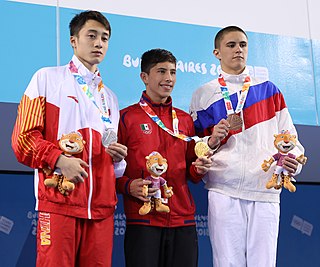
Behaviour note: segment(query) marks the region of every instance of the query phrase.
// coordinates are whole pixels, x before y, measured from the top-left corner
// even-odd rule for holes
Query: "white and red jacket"
[[[117,179],[117,188],[118,192],[123,194],[125,215],[126,214],[126,224],[136,224],[163,227],[174,227],[190,225],[195,225],[195,206],[194,201],[189,189],[188,184],[189,179],[196,183],[200,181],[203,176],[196,173],[194,166],[190,164],[197,159],[194,150],[194,141],[186,142],[178,138],[174,137],[159,127],[145,112],[138,103],[120,111],[120,118],[118,135],[120,142],[128,147],[128,154],[126,158],[127,166],[124,176]],[[167,182],[167,185],[173,187],[174,195],[168,199],[169,213],[161,213],[153,211],[144,216],[139,215],[139,210],[143,203],[142,201],[130,195],[130,185],[133,179],[142,178],[146,178],[150,175],[146,167],[146,157],[153,151],[159,152],[163,157],[167,159],[168,167],[167,171],[161,175]],[[162,121],[165,126],[173,130],[172,123],[172,101],[170,96],[165,103],[161,104],[153,103],[144,91],[142,97]],[[194,127],[192,119],[189,114],[179,109],[175,108],[179,122],[179,132],[189,136],[194,136]]]
[[[43,68],[37,71],[32,78],[19,105],[17,118],[12,137],[12,146],[18,161],[30,167],[35,169],[35,184],[36,210],[55,213],[83,218],[101,219],[113,214],[117,200],[115,189],[115,171],[112,159],[105,151],[101,141],[104,125],[100,117],[100,111],[82,90],[69,69],[69,65],[64,66]],[[74,156],[80,158],[89,164],[89,168],[85,168],[89,176],[83,183],[77,183],[74,190],[67,196],[63,196],[57,189],[46,187],[44,183],[45,176],[41,168],[46,167],[55,168],[55,163],[62,152],[59,148],[58,141],[63,134],[67,134],[73,131],[79,131],[86,142],[82,153]],[[106,87],[98,88],[101,79],[99,75],[91,73],[74,55],[72,60],[89,87],[91,92],[94,96],[96,103],[101,107],[103,96],[109,109],[113,128],[117,131],[119,116],[118,102],[114,93]]]
[[[291,134],[297,134],[283,96],[278,87],[269,81],[262,81],[251,77],[252,82],[241,115],[243,122],[243,128],[237,131],[230,131],[229,135],[223,140],[220,147],[213,157],[213,165],[203,179],[206,184],[206,188],[232,197],[254,201],[279,202],[280,190],[270,189],[266,189],[265,185],[272,176],[274,168],[270,168],[269,172],[264,172],[261,167],[264,160],[268,160],[277,151],[273,144],[274,138],[274,134],[278,134],[283,130],[289,130]],[[223,118],[227,117],[226,107],[222,95],[219,82],[215,79],[196,90],[193,95],[190,108],[190,111],[194,121],[196,132],[199,134],[209,135],[213,127]],[[234,110],[237,105],[245,77],[249,74],[249,70],[245,69],[243,73],[239,75],[231,75],[221,71],[226,82]],[[298,155],[304,153],[304,149],[298,141],[292,153]],[[300,165],[296,174],[300,173],[301,165]]]

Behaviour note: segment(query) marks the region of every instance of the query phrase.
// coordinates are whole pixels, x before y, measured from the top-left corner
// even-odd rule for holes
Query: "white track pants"
[[[213,255],[213,261],[214,267],[276,267],[276,261],[277,244],[279,223],[280,207],[279,203],[274,203],[250,201],[232,198],[212,191],[208,191],[208,225]]]

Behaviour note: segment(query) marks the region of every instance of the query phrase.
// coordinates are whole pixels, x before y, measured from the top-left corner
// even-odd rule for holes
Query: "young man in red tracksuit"
[[[18,114],[12,137],[12,146],[18,161],[35,169],[35,186],[36,208],[39,212],[37,240],[37,267],[44,267],[68,266],[87,267],[96,266],[111,267],[114,223],[113,216],[117,201],[115,189],[115,172],[123,175],[123,159],[126,154],[126,147],[118,143],[106,144],[107,134],[113,133],[116,138],[116,131],[118,126],[119,112],[117,99],[113,92],[103,84],[97,66],[103,60],[108,48],[108,43],[111,33],[110,23],[101,13],[94,11],[85,11],[75,16],[70,23],[70,40],[75,54],[68,65],[57,67],[43,68],[36,72],[26,90],[18,108]],[[66,157],[59,148],[59,138],[71,132],[79,132],[85,142],[83,151],[73,157]],[[59,170],[67,179],[75,184],[75,189],[67,195],[61,194],[57,188],[46,187],[44,181],[47,177],[43,169]],[[70,141],[67,145],[70,149],[75,143]]]
[[[172,100],[170,96],[176,81],[176,59],[171,52],[161,49],[154,49],[144,53],[142,57],[140,76],[146,87],[138,103],[121,110],[118,134],[120,143],[128,147],[128,154],[126,158],[127,166],[124,176],[117,179],[117,191],[123,194],[125,212],[126,216],[125,251],[126,267],[153,267],[176,266],[193,267],[197,266],[198,252],[198,244],[195,223],[195,205],[187,184],[188,179],[195,183],[199,182],[212,164],[211,157],[201,157],[197,159],[194,151],[195,141],[188,142],[178,138],[171,133],[175,130],[179,133],[190,137],[194,137],[194,128],[192,119],[189,114],[172,106]],[[154,210],[146,215],[139,215],[139,210],[144,203],[150,200],[142,194],[143,185],[152,183],[143,179],[150,175],[146,167],[146,158],[153,150],[158,152],[167,159],[168,167],[167,171],[161,175],[173,189],[174,195],[168,199],[169,213],[161,213]],[[156,190],[149,188],[149,195],[154,195]],[[155,122],[160,120],[164,123],[161,127]]]

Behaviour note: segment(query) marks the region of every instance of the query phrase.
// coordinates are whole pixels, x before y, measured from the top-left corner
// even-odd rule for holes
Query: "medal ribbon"
[[[232,103],[230,99],[229,91],[227,87],[226,83],[222,75],[220,74],[218,78],[218,82],[219,82],[222,94],[226,108],[227,112],[227,115],[230,115],[236,113],[236,114],[242,111],[244,104],[246,100],[249,89],[249,88],[251,85],[251,79],[249,75],[245,78],[243,86],[241,92],[240,98],[239,100],[235,112],[232,106]]]
[[[148,104],[148,103],[143,100],[143,98],[141,98],[139,103],[141,108],[142,108],[149,117],[162,129],[171,135],[175,137],[183,140],[187,142],[194,140],[197,142],[201,140],[198,136],[196,136],[190,137],[179,133],[178,124],[178,120],[176,112],[172,107],[172,117],[173,127],[174,131],[173,131],[165,126],[163,122],[161,120],[151,108]]]
[[[69,64],[69,68],[82,90],[85,94],[98,109],[100,111],[100,115],[101,119],[107,128],[110,128],[111,122],[105,97],[103,92],[101,92],[101,96],[103,111],[100,109],[94,98],[93,94],[89,91],[89,87],[83,78],[79,73],[77,68],[73,62],[74,61],[70,61]],[[102,81],[101,81],[98,86],[99,91],[104,86]]]

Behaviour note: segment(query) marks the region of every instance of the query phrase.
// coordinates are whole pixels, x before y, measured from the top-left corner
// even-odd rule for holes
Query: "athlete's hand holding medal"
[[[103,134],[102,139],[102,143],[105,148],[106,152],[111,156],[114,162],[119,162],[127,156],[127,147],[119,143],[117,143],[117,135],[115,131],[111,128],[106,128]]]
[[[192,164],[195,166],[197,173],[203,175],[208,172],[213,163],[212,157],[213,153],[213,152],[206,143],[202,141],[198,141],[195,146],[195,152],[198,158]]]
[[[191,163],[195,166],[198,173],[203,175],[208,172],[213,163],[213,161],[212,157],[215,150],[215,147],[211,147],[209,146],[209,142],[208,140],[208,143],[203,141],[202,139],[201,139],[196,142],[194,149],[195,153],[198,157],[195,162]],[[217,146],[217,148],[220,143],[220,140]],[[210,140],[212,137],[211,135],[209,139]],[[214,140],[217,140],[215,136]],[[220,128],[220,125],[219,127],[216,128]]]
[[[111,156],[114,162],[119,162],[127,156],[127,147],[119,143],[112,143],[106,148],[106,152]]]
[[[208,144],[211,149],[216,150],[219,146],[221,142],[224,138],[226,138],[229,133],[229,130],[231,130],[231,126],[227,119],[221,119],[219,123],[218,124],[214,126],[212,133],[209,139],[208,140]]]
[[[205,174],[212,165],[212,156],[214,152],[218,149],[222,140],[228,136],[230,130],[236,131],[242,128],[242,120],[239,115],[235,114],[230,114],[232,115],[228,115],[227,119],[221,119],[219,123],[214,126],[211,136],[209,138],[207,143],[202,141],[198,141],[195,146],[195,152],[198,158],[193,164],[197,167],[197,172],[201,174]]]

